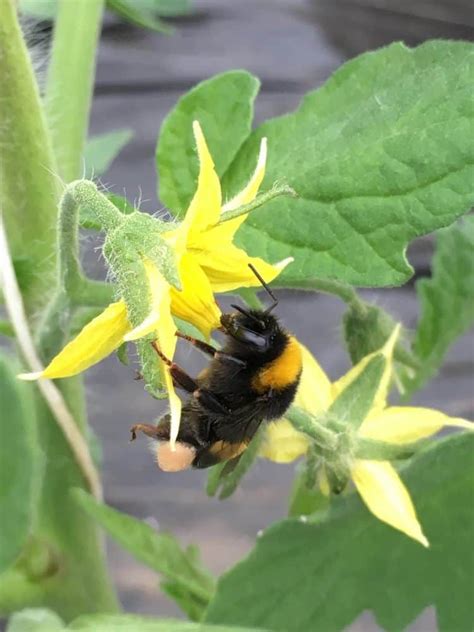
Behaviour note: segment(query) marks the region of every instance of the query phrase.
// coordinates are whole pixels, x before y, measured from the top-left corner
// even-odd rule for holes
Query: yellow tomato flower
[[[232,244],[236,232],[248,215],[243,215],[221,223],[222,212],[233,210],[254,200],[264,177],[267,151],[266,138],[262,139],[256,167],[247,185],[233,198],[223,206],[221,188],[214,164],[199,123],[194,120],[193,127],[200,167],[197,189],[184,219],[179,227],[162,235],[173,245],[180,261],[180,275],[183,291],[172,289],[172,310],[174,314],[195,324],[207,337],[212,329],[219,325],[220,312],[216,305],[211,311],[208,306],[213,303],[213,292],[227,292],[241,287],[260,286],[259,282],[249,268],[249,263],[253,264],[267,282],[271,282],[292,259],[287,259],[272,266],[258,257],[249,257],[246,252]]]
[[[173,248],[179,271],[182,289],[177,291],[168,284],[155,264],[145,256],[144,263],[150,298],[150,313],[139,326],[133,329],[128,319],[126,305],[123,300],[111,304],[97,317],[85,326],[77,336],[62,349],[41,373],[20,374],[19,378],[27,380],[64,378],[78,374],[105,358],[124,342],[138,339],[154,332],[160,348],[169,359],[173,358],[176,345],[175,327],[172,314],[192,323],[208,337],[211,331],[219,325],[221,312],[214,299],[213,292],[222,292],[260,284],[247,265],[251,262],[267,281],[271,282],[292,259],[288,259],[273,266],[258,258],[248,256],[245,251],[234,246],[232,241],[236,231],[245,219],[244,215],[220,224],[221,212],[235,209],[254,200],[264,176],[267,150],[266,139],[262,141],[255,171],[244,189],[223,206],[220,183],[200,125],[196,120],[193,127],[200,167],[196,191],[183,222],[163,236]],[[165,370],[164,377],[169,396],[171,411],[171,437],[172,443],[178,434],[181,403],[175,392],[169,372]]]
[[[357,431],[357,436],[366,439],[372,439],[398,445],[414,442],[431,436],[447,426],[473,430],[474,424],[463,419],[452,418],[436,410],[418,407],[388,407],[387,400],[393,368],[393,352],[399,331],[398,326],[380,351],[386,358],[385,368],[371,408]],[[394,467],[387,461],[376,461],[353,458],[350,464],[350,475],[360,495],[370,511],[378,518],[426,546],[428,542],[419,523],[410,495]],[[344,376],[334,383],[330,381],[313,356],[304,348],[302,377],[295,401],[296,405],[315,416],[327,411],[338,396],[355,381],[376,353],[366,356]],[[295,430],[287,419],[269,425],[260,455],[275,462],[288,462],[306,454],[311,441],[306,435]],[[324,471],[319,483],[323,492],[330,491]]]

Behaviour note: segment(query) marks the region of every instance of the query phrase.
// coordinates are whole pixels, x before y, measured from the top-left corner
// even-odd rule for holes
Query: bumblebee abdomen
[[[302,368],[302,359],[301,348],[296,339],[292,336],[288,336],[287,343],[280,355],[266,365],[259,369],[252,379],[251,386],[258,393],[263,393],[271,389],[275,391],[283,391],[294,384],[298,383]]]

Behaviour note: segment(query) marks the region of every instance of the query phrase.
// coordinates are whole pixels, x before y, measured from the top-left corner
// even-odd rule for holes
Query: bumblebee
[[[154,341],[152,346],[167,366],[175,385],[191,395],[183,406],[176,450],[172,451],[169,445],[170,431],[170,414],[163,415],[156,426],[148,424],[136,424],[131,429],[132,441],[140,431],[158,441],[157,459],[159,467],[165,471],[179,471],[189,467],[206,468],[224,461],[237,460],[247,447],[262,423],[282,417],[294,399],[302,369],[301,349],[295,338],[280,325],[277,318],[271,313],[279,303],[256,269],[249,266],[273,301],[266,310],[246,309],[237,305],[230,305],[235,311],[221,316],[221,330],[225,335],[225,342],[221,350],[177,331],[177,336],[189,342],[212,359],[207,368],[194,380],[184,370],[164,356]]]

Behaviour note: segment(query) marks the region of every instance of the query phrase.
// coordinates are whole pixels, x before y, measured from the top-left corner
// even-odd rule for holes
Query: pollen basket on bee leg
[[[159,468],[165,472],[176,472],[185,470],[191,467],[196,455],[196,450],[193,446],[184,443],[178,442],[173,446],[168,442],[162,442],[155,443],[156,462]]]

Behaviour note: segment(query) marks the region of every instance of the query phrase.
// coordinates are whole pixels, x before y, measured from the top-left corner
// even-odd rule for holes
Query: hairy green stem
[[[317,442],[320,447],[329,451],[335,450],[338,445],[338,434],[317,421],[316,418],[298,407],[293,405],[285,415],[297,430],[306,434]]]
[[[56,204],[59,197],[59,183],[54,174],[56,169],[50,140],[41,104],[39,92],[27,49],[16,16],[15,2],[11,0],[1,0],[0,6],[0,202],[14,264],[22,271],[21,285],[26,308],[29,318],[36,315],[46,302],[54,285],[54,266],[56,231]]]
[[[104,5],[104,0],[60,0],[54,33],[46,90],[46,110],[51,132],[55,154],[60,175],[67,183],[80,176],[83,168],[82,163],[85,143],[87,135],[95,69],[96,51]]]
[[[255,210],[277,197],[285,196],[297,197],[296,192],[290,187],[286,185],[275,185],[271,190],[259,195],[251,202],[236,209],[225,211],[221,216],[219,224],[243,215],[247,214]]]
[[[344,283],[333,280],[312,278],[304,281],[298,281],[292,286],[294,289],[311,290],[338,296],[343,301],[348,304],[362,308],[364,307],[364,302],[359,297],[353,287]]]

